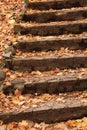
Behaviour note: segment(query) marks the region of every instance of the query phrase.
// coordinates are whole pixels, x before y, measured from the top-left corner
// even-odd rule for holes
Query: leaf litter
[[[15,41],[17,37],[17,36],[13,34],[13,25],[15,24],[16,20],[15,18],[20,14],[21,10],[21,6],[24,4],[22,0],[1,0],[0,3],[0,63],[2,60],[2,54],[4,49],[8,47],[11,43],[11,40]],[[12,122],[8,124],[4,124],[3,121],[0,121],[0,129],[3,130],[74,130],[74,128],[77,130],[87,130],[87,119],[85,116],[84,118],[76,120],[70,120],[66,122],[51,124],[46,124],[43,122],[39,124],[31,121],[23,120],[20,122]],[[4,111],[3,110],[7,111],[11,111],[16,109],[17,111],[18,107],[22,106],[23,107],[21,108],[26,107],[27,102],[34,104],[36,103],[37,104],[41,102],[41,99],[43,103],[44,102],[47,100],[51,100],[49,99],[55,100],[56,96],[55,95],[51,96],[49,94],[41,95],[38,99],[38,96],[36,96],[36,98],[31,95],[24,96],[22,95],[15,96],[11,95],[11,94],[7,96],[1,92],[0,93],[0,112]],[[2,69],[5,71],[7,71],[7,76],[12,79],[23,76],[23,73],[15,72],[12,71],[12,72],[5,68]],[[33,72],[29,75],[34,76],[43,74],[41,72],[37,71],[38,72]],[[82,102],[86,102],[83,97],[82,100],[83,98]],[[44,74],[47,75],[49,75],[49,72],[48,72]],[[56,100],[59,101],[61,101],[60,98]],[[28,72],[27,71],[24,75],[28,74]],[[59,74],[59,70],[57,70],[58,72]],[[36,1],[38,0],[33,0]],[[50,72],[53,73],[55,72]],[[8,79],[7,81],[9,81]],[[62,100],[64,100],[63,98]]]

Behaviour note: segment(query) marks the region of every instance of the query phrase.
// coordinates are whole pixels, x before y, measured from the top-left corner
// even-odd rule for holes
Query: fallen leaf
[[[22,120],[19,124],[19,125],[26,126],[28,125],[28,122],[24,120]]]

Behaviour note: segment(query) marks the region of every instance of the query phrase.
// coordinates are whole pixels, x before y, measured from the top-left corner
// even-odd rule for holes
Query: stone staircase
[[[27,95],[32,94],[32,98],[38,101],[33,104],[27,104],[21,111],[19,107],[17,111],[12,110],[11,112],[4,112],[0,114],[0,118],[5,122],[25,120],[24,119],[32,120],[35,122],[42,122],[51,123],[69,120],[70,119],[74,119],[81,118],[87,115],[87,49],[86,51],[87,43],[87,0],[72,0],[74,1],[68,0],[51,0],[47,1],[30,2],[28,3],[26,12],[23,15],[20,23],[17,23],[14,27],[14,33],[22,37],[16,40],[16,44],[13,45],[14,48],[22,52],[23,56],[19,56],[17,55],[10,59],[6,59],[7,65],[8,63],[8,68],[14,71],[16,70],[25,72],[26,71],[31,72],[36,71],[40,71],[38,76],[21,77],[25,79],[28,78],[28,80],[26,81],[22,90],[22,93]],[[14,84],[6,87],[5,91],[9,91],[15,88]],[[44,102],[40,95],[46,95],[48,93],[50,94],[50,98],[48,97]],[[27,54],[27,56],[23,55]]]

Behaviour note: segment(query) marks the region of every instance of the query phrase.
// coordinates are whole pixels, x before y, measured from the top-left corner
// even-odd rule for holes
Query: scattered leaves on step
[[[26,95],[16,94],[15,96],[11,94],[10,95],[6,95],[1,92],[0,93],[0,113],[2,113],[4,109],[4,112],[13,112],[15,111],[20,112],[29,108],[31,108],[32,112],[34,107],[35,108],[37,109],[39,107],[43,106],[47,104],[47,107],[54,107],[52,106],[54,101],[55,101],[55,103],[62,105],[63,105],[63,104],[68,106],[69,105],[68,103],[69,97],[70,99],[69,103],[72,105],[74,105],[70,103],[73,102],[77,102],[77,106],[79,102],[79,104],[85,103],[83,104],[87,104],[87,102],[81,102],[84,100],[86,101],[87,99],[87,91],[83,91],[85,92],[78,92],[80,93],[76,92],[68,93],[56,95],[55,93],[54,95],[46,94],[39,95],[25,94]],[[49,101],[49,105],[48,103]]]
[[[51,51],[43,52],[45,51],[39,52],[23,52],[17,49],[16,52],[16,56],[15,54],[14,58],[28,58],[35,57],[33,58],[38,57],[42,57],[43,58],[47,56],[48,57],[55,57],[55,56],[60,58],[61,57],[67,57],[68,56],[72,57],[75,56],[73,57],[79,56],[83,55],[81,56],[87,56],[87,49],[83,50],[79,50],[75,51],[73,50],[69,50],[67,47],[66,49],[62,48],[59,50]]]
[[[73,77],[77,77],[77,79],[85,78],[87,74],[87,68],[83,68],[71,69],[66,69],[62,70],[58,69],[58,68],[54,70],[41,72],[39,71],[33,71],[30,73],[27,71],[23,72],[13,71],[6,68],[1,69],[6,73],[6,78],[4,82],[6,85],[11,84],[12,80],[18,79],[22,79],[25,80],[25,84],[27,82],[31,83],[39,81],[49,81],[56,78],[61,79],[62,76],[63,78],[67,76],[68,78]]]

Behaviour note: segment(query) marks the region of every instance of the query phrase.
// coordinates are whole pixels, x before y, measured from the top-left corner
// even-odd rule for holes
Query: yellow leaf
[[[11,25],[15,24],[15,19],[14,21],[13,19],[9,21],[9,24],[13,24]]]
[[[16,97],[14,98],[13,98],[12,102],[15,104],[19,104],[20,102],[18,98]]]
[[[21,120],[23,121],[19,123],[20,125],[27,126],[28,124],[28,122],[24,120]]]

